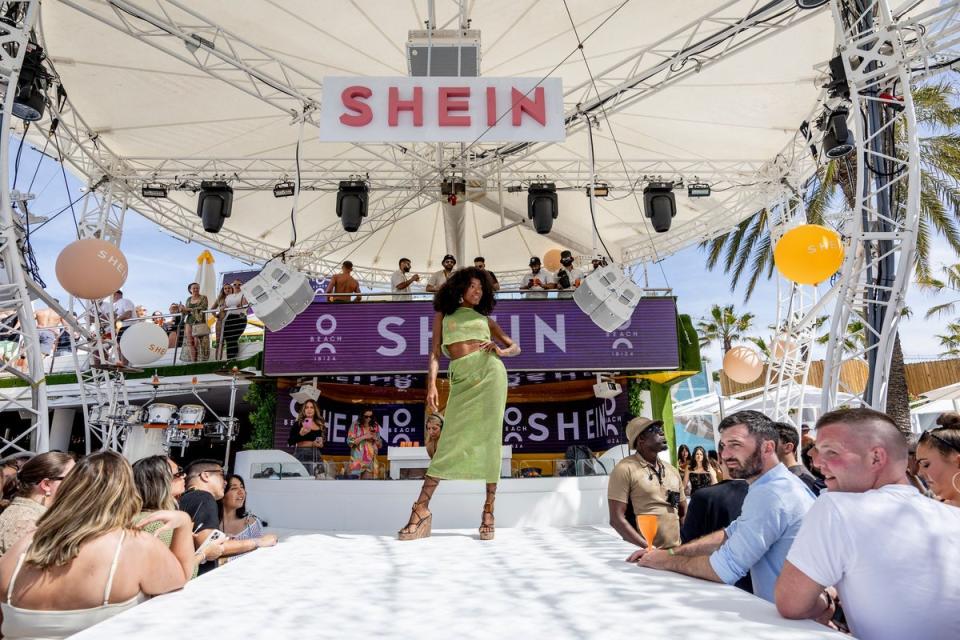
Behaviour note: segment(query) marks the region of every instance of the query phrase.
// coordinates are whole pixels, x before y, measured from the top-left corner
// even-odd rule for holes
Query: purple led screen
[[[595,451],[603,451],[624,442],[625,415],[628,410],[628,398],[625,392],[612,399],[590,399],[561,402],[508,403],[504,416],[503,444],[512,445],[515,453],[563,453],[569,445],[584,444]],[[361,408],[373,409],[384,443],[380,453],[386,455],[386,446],[397,446],[402,442],[425,442],[424,426],[425,412],[423,403],[358,404],[333,401],[321,395],[317,402],[328,428],[328,438],[322,453],[326,455],[350,455],[346,439],[349,428],[357,420]],[[278,392],[274,434],[274,448],[292,451],[288,443],[290,431],[294,427],[299,406],[291,399],[289,388]]]
[[[315,375],[425,372],[432,333],[433,311],[431,302],[368,302],[345,304],[315,302],[292,323],[279,332],[266,332],[264,372],[269,375]],[[607,333],[598,327],[570,300],[506,300],[498,302],[493,316],[507,334],[521,346],[522,354],[504,361],[511,371],[642,370],[665,370],[679,368],[676,299],[669,297],[642,298],[629,322],[615,332]]]

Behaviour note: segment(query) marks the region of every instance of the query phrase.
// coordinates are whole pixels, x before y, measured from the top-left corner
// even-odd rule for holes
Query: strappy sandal
[[[482,515],[481,525],[479,529],[479,536],[482,541],[494,539],[495,531],[495,524],[484,524]],[[484,516],[489,513],[493,520],[493,504],[487,501],[484,505],[483,512]]]
[[[417,522],[410,522],[402,529],[398,533],[398,540],[403,541],[408,541],[430,537],[432,529],[432,512],[425,516],[419,516],[416,509],[418,505],[427,504],[426,502],[415,502],[413,505],[413,514],[420,518]],[[413,526],[413,530],[406,530]]]

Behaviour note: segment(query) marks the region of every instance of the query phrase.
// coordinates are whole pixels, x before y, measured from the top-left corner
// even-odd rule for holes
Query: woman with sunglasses
[[[156,455],[139,460],[132,465],[134,484],[142,503],[140,512],[133,518],[136,526],[155,512],[164,511],[174,511],[178,510],[177,499],[185,492],[185,471],[176,462],[164,455]],[[202,552],[195,553],[195,565],[191,579],[197,577],[200,563],[219,558],[223,551],[223,542],[209,544]],[[173,530],[163,528],[164,522],[156,521],[142,527],[147,533],[154,534],[169,548],[173,541]]]
[[[21,538],[35,527],[36,523],[52,504],[63,479],[74,465],[73,455],[61,452],[48,452],[32,457],[4,487],[4,496],[13,500],[0,516],[0,555],[4,554]]]
[[[440,408],[437,381],[441,352],[450,359],[448,367],[449,393],[444,414],[444,426],[420,493],[407,524],[398,534],[399,540],[411,540],[430,536],[433,519],[428,506],[440,479],[483,480],[486,484],[486,497],[482,512],[479,532],[481,540],[492,540],[494,536],[494,502],[501,471],[501,455],[503,439],[503,422],[507,393],[507,374],[501,358],[518,355],[521,350],[490,316],[495,304],[493,283],[488,273],[471,266],[453,273],[435,294],[432,348],[429,356],[426,401],[428,412],[436,412]]]
[[[347,439],[350,450],[351,460],[349,466],[349,472],[355,475],[359,474],[360,479],[373,479],[376,462],[376,457],[379,450],[383,445],[380,435],[380,425],[376,422],[373,411],[369,408],[361,411],[360,418],[350,428],[347,435]]]
[[[955,507],[960,507],[960,414],[944,414],[938,418],[937,423],[945,425],[925,432],[920,437],[916,451],[916,457],[920,475],[925,478],[930,488],[940,501]]]

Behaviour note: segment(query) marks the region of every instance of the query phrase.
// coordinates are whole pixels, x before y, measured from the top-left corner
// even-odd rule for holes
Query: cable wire
[[[649,223],[634,190],[633,196],[649,239],[654,258],[660,270],[666,285],[671,287],[654,242]],[[585,54],[583,44],[579,37],[578,31],[566,0],[563,0],[566,12],[575,36],[578,41],[578,48],[590,78],[591,85],[600,101],[600,93],[590,66]],[[629,169],[621,151],[620,146],[613,129],[612,123],[601,101],[599,107],[605,119],[618,156],[628,181],[630,180]],[[591,201],[591,217],[596,230],[596,223],[593,219],[594,214]],[[592,131],[588,137],[592,146]],[[586,123],[588,128],[592,126],[588,119]],[[599,231],[597,231],[599,239]]]

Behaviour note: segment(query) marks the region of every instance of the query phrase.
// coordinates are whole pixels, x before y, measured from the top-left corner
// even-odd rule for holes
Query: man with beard
[[[649,568],[668,570],[716,582],[733,584],[750,571],[755,595],[774,603],[774,589],[788,552],[806,513],[814,503],[814,496],[802,481],[779,462],[777,455],[778,433],[769,418],[760,412],[747,410],[731,414],[720,423],[720,455],[731,476],[746,480],[750,485],[740,516],[726,528],[670,550],[638,550],[627,559]]]
[[[409,287],[415,282],[420,280],[419,274],[414,274],[408,277],[411,267],[411,261],[407,258],[401,258],[399,261],[399,269],[391,275],[391,288],[394,293],[410,293]],[[393,301],[400,301],[412,299],[411,297],[402,295],[392,295]]]
[[[636,454],[627,457],[617,463],[610,476],[608,486],[608,503],[611,525],[625,540],[643,548],[647,547],[647,542],[627,517],[627,506],[631,505],[635,515],[656,515],[658,523],[654,546],[663,549],[675,547],[680,544],[680,521],[684,514],[685,502],[680,474],[674,467],[659,460],[658,454],[668,448],[662,422],[638,417],[629,421],[626,427],[628,446],[636,450]]]

